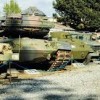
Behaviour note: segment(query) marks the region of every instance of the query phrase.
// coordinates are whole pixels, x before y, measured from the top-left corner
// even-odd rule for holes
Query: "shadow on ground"
[[[56,83],[54,83],[52,82],[47,80],[31,79],[23,80],[19,79],[17,80],[13,80],[13,82],[12,83],[8,85],[4,85],[0,86],[0,100],[40,100],[38,99],[45,100],[97,100],[97,96],[92,94],[90,95],[85,96],[81,95],[76,95],[72,93],[75,92],[73,89],[68,88],[64,87],[66,88],[58,87],[60,86]],[[57,93],[58,92],[60,93]]]
[[[87,95],[89,96],[78,95],[68,94],[70,95],[67,94],[63,96],[61,95],[48,95],[43,98],[43,100],[98,100],[98,97],[95,95]]]

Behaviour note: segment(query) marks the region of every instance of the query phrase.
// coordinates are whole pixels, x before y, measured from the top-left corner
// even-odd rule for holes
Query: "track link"
[[[67,65],[70,60],[71,55],[70,51],[58,50],[56,54],[56,58],[55,59],[51,65],[48,71],[56,71],[64,69],[66,65]]]

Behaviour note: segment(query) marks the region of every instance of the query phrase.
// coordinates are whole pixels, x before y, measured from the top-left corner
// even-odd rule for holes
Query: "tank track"
[[[70,51],[60,50],[59,49],[56,53],[56,58],[55,59],[48,70],[49,71],[58,71],[64,69],[68,63],[69,63],[71,59],[69,58],[71,58],[71,54]]]

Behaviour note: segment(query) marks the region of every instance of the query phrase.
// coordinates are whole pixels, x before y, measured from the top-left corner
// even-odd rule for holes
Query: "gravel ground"
[[[100,100],[100,65],[91,65],[91,66],[84,68],[74,70],[70,71],[66,71],[62,73],[55,73],[52,75],[47,76],[39,77],[33,79],[23,80],[18,79],[18,82],[14,82],[9,85],[0,85],[0,100]]]

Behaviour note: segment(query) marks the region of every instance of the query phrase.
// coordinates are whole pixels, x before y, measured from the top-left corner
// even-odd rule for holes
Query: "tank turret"
[[[54,24],[48,20],[48,19],[43,12],[39,10],[35,7],[29,7],[29,8],[22,12],[22,14],[13,14],[7,15],[5,21],[4,20],[1,24],[1,29],[2,28],[6,31],[2,34],[6,33],[4,34],[8,36],[10,35],[11,36],[12,34],[12,37],[18,37],[18,35],[31,37],[33,36],[35,38],[43,38],[43,36],[44,36],[49,32],[50,28],[54,27]],[[3,26],[2,24],[3,22],[4,24]]]

